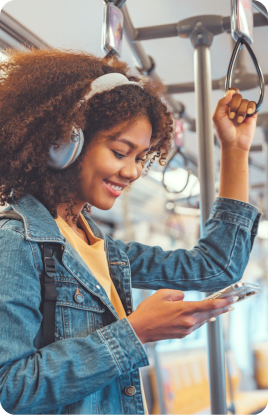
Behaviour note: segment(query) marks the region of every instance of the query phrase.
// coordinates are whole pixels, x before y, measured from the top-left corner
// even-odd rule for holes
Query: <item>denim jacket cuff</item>
[[[257,235],[259,222],[262,214],[258,212],[258,209],[252,205],[238,200],[220,197],[217,197],[213,205],[210,217],[210,219],[219,219],[224,221],[231,222],[244,227],[248,228],[253,237]]]
[[[148,358],[142,344],[136,335],[134,331],[127,318],[123,319],[102,328],[98,330],[100,334],[105,341],[109,348],[122,374],[123,373],[131,372],[141,367],[148,366],[149,364]]]

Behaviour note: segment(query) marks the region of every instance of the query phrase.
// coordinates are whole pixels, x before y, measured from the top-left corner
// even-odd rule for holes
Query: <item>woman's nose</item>
[[[127,162],[129,163],[122,168],[121,167],[120,174],[121,176],[130,180],[131,181],[136,180],[140,177],[142,170],[142,166],[138,163],[135,161],[133,162]]]

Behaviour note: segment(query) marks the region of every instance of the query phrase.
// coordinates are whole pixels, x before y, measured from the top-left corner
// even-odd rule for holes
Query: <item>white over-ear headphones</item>
[[[57,149],[57,145],[50,148],[49,153],[48,165],[51,169],[60,170],[67,168],[71,164],[75,161],[81,152],[83,147],[84,141],[84,135],[82,129],[78,127],[73,126],[70,132],[69,139],[67,143],[61,144]],[[139,83],[133,81],[129,81],[125,76],[119,73],[110,73],[101,76],[93,81],[91,84],[91,89],[89,93],[79,102],[78,106],[81,106],[81,104],[89,99],[96,94],[111,90],[118,86],[123,85],[136,85],[143,88]]]

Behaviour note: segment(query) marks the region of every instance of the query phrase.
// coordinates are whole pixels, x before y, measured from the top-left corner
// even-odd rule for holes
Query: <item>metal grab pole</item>
[[[156,376],[157,385],[158,397],[160,413],[161,415],[165,415],[167,412],[166,413],[164,394],[164,386],[162,377],[161,366],[159,358],[159,355],[156,348],[157,347],[157,343],[153,343],[152,345],[154,360],[154,364]]]
[[[215,199],[215,186],[214,163],[214,137],[212,125],[211,92],[212,92],[211,72],[210,51],[208,46],[199,46],[195,48],[194,56],[195,84],[196,108],[196,112],[197,116],[196,120],[197,128],[199,166],[199,178],[201,186],[201,236],[203,226],[208,218]]]
[[[191,40],[195,48],[194,55],[195,88],[196,104],[196,114],[198,145],[199,161],[199,175],[201,190],[201,235],[202,237],[204,224],[209,217],[210,213],[215,197],[214,157],[213,156],[214,138],[212,124],[211,96],[212,90],[211,68],[210,47],[214,36],[210,33],[201,25],[197,23],[196,28],[192,31]],[[223,335],[221,324],[221,318],[217,317],[216,321],[208,324],[208,348],[209,370],[210,390],[211,414],[227,414],[224,358]]]
[[[268,129],[266,129],[265,132],[265,142],[264,146],[265,156],[265,171],[266,175],[265,180],[266,185],[265,198],[265,216],[267,221],[268,219]]]
[[[258,115],[257,126],[261,126],[264,136],[264,142],[262,145],[262,150],[264,153],[265,160],[264,161],[264,171],[265,175],[264,182],[264,203],[265,219],[268,220],[268,113],[263,113]]]

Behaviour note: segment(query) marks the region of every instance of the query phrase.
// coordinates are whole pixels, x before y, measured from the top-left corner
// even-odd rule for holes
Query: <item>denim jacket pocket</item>
[[[55,277],[55,281],[57,292],[56,314],[55,335],[55,339],[58,340],[76,337],[85,337],[103,326],[103,314],[105,310],[99,299],[87,291],[73,278],[59,277]]]

